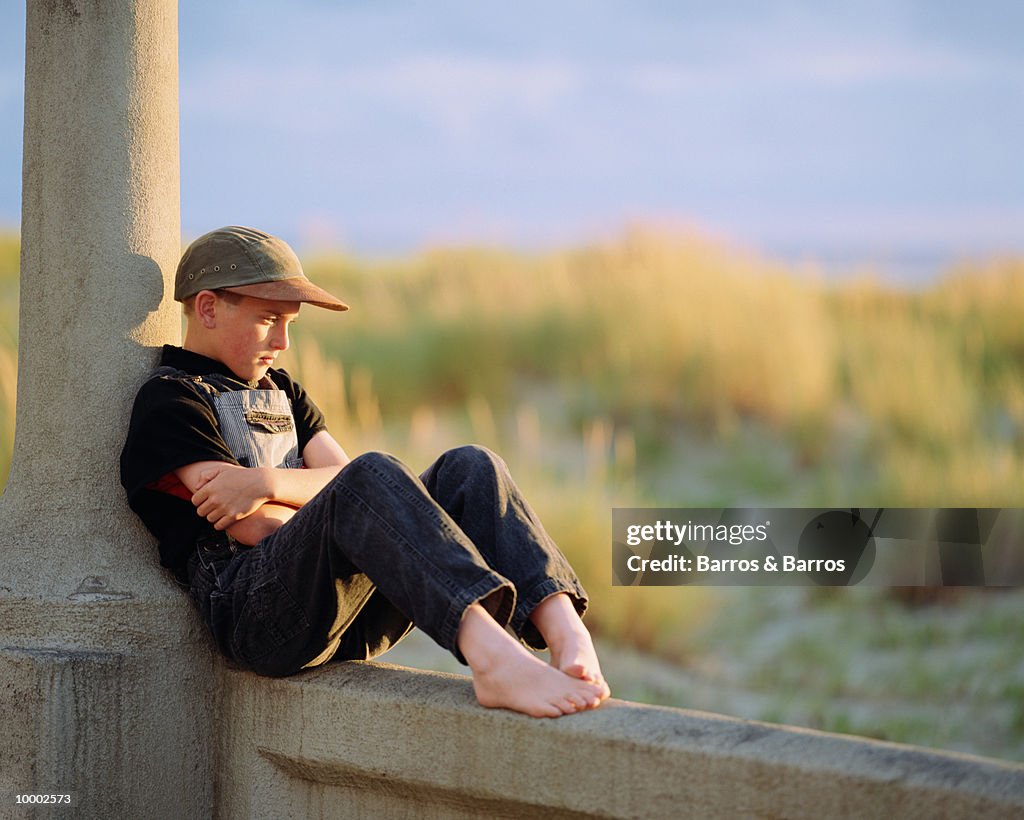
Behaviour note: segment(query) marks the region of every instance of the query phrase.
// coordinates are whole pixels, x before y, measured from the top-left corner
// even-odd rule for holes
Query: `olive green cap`
[[[209,232],[192,242],[183,254],[176,271],[174,299],[181,302],[203,290],[227,289],[245,295],[272,300],[299,301],[338,311],[347,310],[349,306],[311,282],[304,274],[298,257],[285,241],[256,229],[238,226],[229,226]]]

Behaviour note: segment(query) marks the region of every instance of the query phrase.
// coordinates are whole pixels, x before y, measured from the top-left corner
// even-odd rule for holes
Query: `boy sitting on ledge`
[[[183,347],[164,346],[161,360],[136,397],[121,461],[121,477],[130,505],[158,540],[161,560],[187,587],[221,652],[256,673],[282,677],[330,660],[367,659],[382,654],[417,626],[470,667],[479,703],[549,718],[596,707],[609,695],[588,630],[580,620],[588,601],[578,579],[514,484],[502,459],[482,447],[468,446],[446,452],[418,477],[391,455],[370,452],[351,460],[327,430],[324,418],[305,390],[274,362],[289,345],[288,329],[304,302],[337,311],[349,306],[308,281],[292,249],[280,239],[247,227],[226,227],[201,236],[185,251],[176,272],[175,299],[182,302],[187,325]],[[551,649],[550,666],[524,648]]]

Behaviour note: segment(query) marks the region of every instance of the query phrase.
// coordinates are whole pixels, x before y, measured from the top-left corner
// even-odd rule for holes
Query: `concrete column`
[[[207,817],[212,807],[209,685],[212,662],[184,596],[158,569],[154,543],[127,508],[118,475],[118,460],[132,397],[162,343],[180,339],[179,315],[171,300],[171,282],[180,247],[176,0],[28,0],[18,387],[15,446],[10,477],[0,504],[0,704],[7,731],[0,761],[0,815],[7,816],[12,793],[68,793],[84,816]]]

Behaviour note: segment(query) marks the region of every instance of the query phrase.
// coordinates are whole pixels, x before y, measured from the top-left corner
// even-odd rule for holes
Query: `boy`
[[[419,477],[390,455],[369,452],[351,461],[326,428],[322,414],[300,386],[273,364],[288,345],[288,328],[304,302],[336,311],[349,307],[305,278],[296,254],[282,240],[253,229],[233,226],[197,238],[184,253],[176,272],[175,299],[183,303],[187,327],[183,347],[164,346],[160,364],[137,394],[121,462],[121,478],[131,506],[159,541],[161,561],[186,585],[221,652],[256,673],[281,677],[333,659],[369,659],[385,651],[417,625],[469,667],[479,703],[551,718],[600,705],[609,695],[589,633],[580,621],[587,599],[575,575],[520,494],[501,459],[482,447],[463,447],[445,453]],[[529,652],[523,645],[551,650],[550,666]]]

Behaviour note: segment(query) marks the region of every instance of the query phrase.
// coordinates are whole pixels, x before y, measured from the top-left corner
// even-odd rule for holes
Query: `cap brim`
[[[348,305],[304,278],[293,278],[272,282],[224,288],[232,292],[263,299],[286,301],[297,301],[336,311],[349,310]]]

